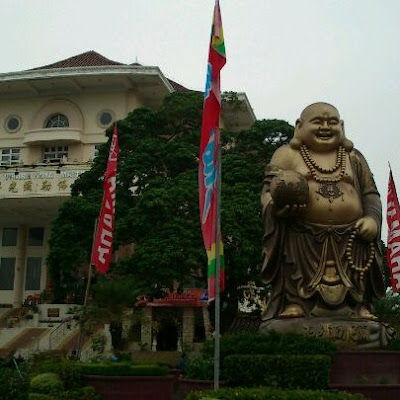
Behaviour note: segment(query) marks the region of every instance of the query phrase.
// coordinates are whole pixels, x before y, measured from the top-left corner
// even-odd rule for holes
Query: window
[[[16,259],[14,258],[1,258],[0,261],[0,290],[13,290],[14,288],[15,270],[15,263]]]
[[[33,228],[29,228],[28,237],[28,246],[43,246],[44,234],[44,228],[42,227],[31,227]]]
[[[15,115],[11,115],[7,117],[5,123],[5,127],[6,131],[10,133],[14,133],[18,131],[20,128],[22,124],[21,118],[19,116]]]
[[[99,155],[99,151],[101,144],[96,144],[94,147],[93,159],[97,157]]]
[[[56,128],[69,127],[69,121],[67,117],[65,115],[61,114],[54,114],[48,118],[45,124],[45,128]]]
[[[43,158],[43,162],[57,163],[61,161],[64,157],[68,158],[68,146],[54,146],[50,147],[45,147],[44,149]]]
[[[41,257],[27,257],[26,271],[25,290],[40,290],[41,271],[42,259]]]
[[[17,241],[18,229],[16,228],[3,228],[2,243],[2,245],[3,247],[8,246],[15,246],[17,245]]]
[[[1,154],[0,165],[4,165],[19,164],[20,160],[20,148],[3,148],[5,149],[1,149]]]
[[[108,110],[103,110],[98,114],[97,119],[99,125],[104,128],[110,125],[114,120],[115,119],[114,114],[112,111]]]

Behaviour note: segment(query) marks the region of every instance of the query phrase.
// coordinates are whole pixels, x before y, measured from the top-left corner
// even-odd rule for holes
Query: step
[[[21,333],[17,335],[3,347],[3,351],[10,353],[12,351],[16,351],[22,355],[21,350],[30,348],[39,341],[40,337],[50,331],[46,328],[24,328]]]

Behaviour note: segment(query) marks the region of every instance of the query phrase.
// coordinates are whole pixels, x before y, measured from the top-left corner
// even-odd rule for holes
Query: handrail
[[[66,321],[62,321],[57,327],[53,329],[51,333],[49,335],[49,349],[52,350],[55,343],[54,344],[55,339],[60,337],[61,336],[63,337],[64,335],[65,329],[62,331],[61,335],[59,335],[60,332],[58,332],[61,328],[66,328],[65,327]]]
[[[51,350],[56,348],[66,336],[66,332],[67,330],[71,330],[71,331],[76,327],[76,323],[71,319],[66,320],[64,319],[58,326],[53,329],[49,335],[49,349]]]

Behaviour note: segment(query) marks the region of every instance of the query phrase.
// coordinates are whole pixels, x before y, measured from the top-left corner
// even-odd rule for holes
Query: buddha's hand
[[[277,208],[273,203],[274,214],[276,217],[283,218],[293,217],[304,212],[307,206],[306,204],[299,204],[287,205],[281,208]]]
[[[378,231],[378,226],[374,219],[373,218],[368,216],[364,216],[356,221],[355,226],[357,230],[357,235],[363,239],[367,241],[371,241],[376,238]]]

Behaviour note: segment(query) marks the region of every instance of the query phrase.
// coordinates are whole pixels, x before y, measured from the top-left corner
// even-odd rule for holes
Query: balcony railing
[[[50,143],[51,142],[78,143],[82,142],[82,137],[83,135],[82,130],[74,128],[67,128],[63,127],[61,128],[45,128],[28,131],[25,132],[24,135],[23,143],[27,145],[33,145]]]

